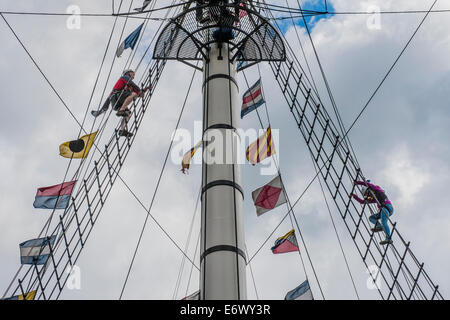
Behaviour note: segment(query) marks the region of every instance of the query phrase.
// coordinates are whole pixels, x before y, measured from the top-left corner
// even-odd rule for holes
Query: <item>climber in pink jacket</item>
[[[356,181],[354,185],[361,185],[362,189],[363,199],[360,198],[355,194],[352,193],[349,195],[362,204],[367,203],[376,203],[378,207],[379,212],[370,216],[369,220],[376,225],[372,230],[374,232],[384,231],[386,235],[386,239],[379,243],[383,245],[392,243],[389,225],[388,224],[388,218],[393,214],[394,210],[393,206],[391,202],[388,198],[383,189],[379,186],[370,183],[370,179],[366,182],[362,181]],[[381,219],[381,223],[382,224],[377,220]]]

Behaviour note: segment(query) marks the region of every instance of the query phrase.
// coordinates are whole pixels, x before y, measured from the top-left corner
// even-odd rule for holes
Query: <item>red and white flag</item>
[[[264,186],[259,188],[252,192],[252,196],[257,212],[257,216],[259,216],[266,212],[271,210],[280,205],[286,203],[286,199],[283,190],[280,176],[278,175],[277,177]]]
[[[237,22],[235,22],[235,26],[237,26],[242,18],[248,14],[247,11],[240,9],[239,10],[239,21]],[[247,1],[245,0],[238,5],[243,8],[247,8]]]
[[[264,103],[265,103],[264,99],[262,95],[261,83],[261,79],[260,78],[257,82],[244,93],[243,98],[241,110],[241,119],[246,115],[252,111],[256,109]]]
[[[240,19],[247,15],[248,14],[247,11],[243,10],[240,9],[239,12],[239,19]],[[247,1],[245,0],[240,4],[241,7],[247,9]]]

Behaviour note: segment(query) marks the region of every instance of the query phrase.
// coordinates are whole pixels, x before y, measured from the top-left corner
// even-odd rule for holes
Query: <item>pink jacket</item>
[[[371,200],[359,198],[356,194],[353,194],[353,198],[362,204],[367,203],[377,203],[378,208],[380,208],[384,205],[388,204],[392,205],[391,201],[390,201],[386,195],[384,190],[379,186],[372,184],[368,182],[360,181],[356,181],[356,184],[365,186],[372,190],[375,195],[376,198]],[[381,201],[379,205],[376,199],[379,201]]]

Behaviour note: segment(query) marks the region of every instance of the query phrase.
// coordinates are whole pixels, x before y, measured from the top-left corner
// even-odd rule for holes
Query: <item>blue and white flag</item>
[[[237,71],[239,71],[243,68],[248,65],[248,61],[245,60],[245,57],[241,50],[238,54],[237,57]]]
[[[237,61],[237,70],[239,71],[243,68],[248,65],[248,62],[244,60],[239,60],[241,61]]]
[[[265,102],[262,95],[261,83],[261,79],[260,78],[257,82],[244,93],[241,111],[241,118],[242,118],[247,114],[254,110],[260,106]]]
[[[136,8],[133,10],[140,12],[141,12],[150,4],[151,0],[144,0],[143,4],[141,8]]]
[[[288,292],[285,297],[285,300],[314,300],[312,294],[309,284],[308,280],[306,280],[296,288]]]
[[[41,265],[45,264],[50,256],[50,248],[54,243],[57,235],[52,235],[54,236],[29,240],[24,242],[20,244],[21,264],[32,264]]]
[[[133,50],[137,42],[142,28],[144,23],[143,23],[127,37],[118,48],[116,54],[117,57],[120,57],[125,49],[130,48]]]

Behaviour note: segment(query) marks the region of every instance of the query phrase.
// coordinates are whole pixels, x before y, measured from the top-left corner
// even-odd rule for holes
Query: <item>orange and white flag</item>
[[[185,174],[187,169],[189,169],[191,160],[193,157],[198,148],[200,148],[202,145],[203,141],[201,139],[196,145],[187,152],[185,154],[182,161],[182,167],[181,171]]]

